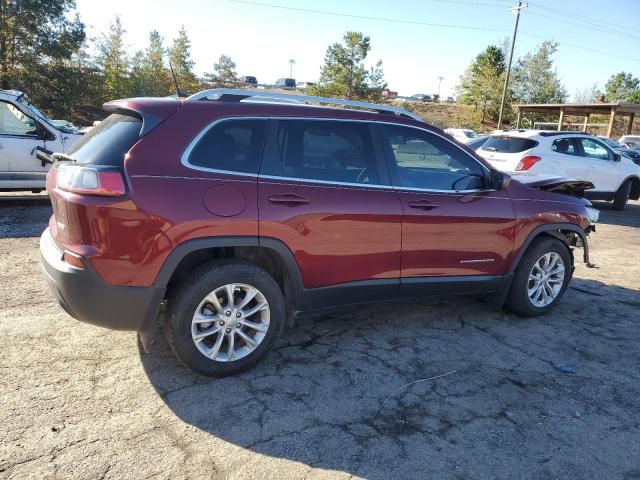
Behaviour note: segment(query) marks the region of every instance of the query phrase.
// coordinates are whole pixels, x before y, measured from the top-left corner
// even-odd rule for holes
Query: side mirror
[[[46,141],[55,139],[55,137],[42,123],[38,122],[36,122],[36,130],[38,138],[38,139]]]
[[[617,153],[614,153],[614,156],[613,161],[616,162],[620,162],[621,160],[621,154]]]
[[[501,190],[509,185],[511,178],[508,174],[504,173],[494,169],[491,169],[489,179],[489,188],[497,190]]]

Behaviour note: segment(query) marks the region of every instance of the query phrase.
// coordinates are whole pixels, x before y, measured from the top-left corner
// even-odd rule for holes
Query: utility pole
[[[528,7],[528,4],[523,4],[521,0],[518,1],[518,6],[509,10],[516,13],[516,17],[512,39],[506,76],[503,91],[497,127],[498,131],[501,126],[503,114],[506,98],[510,76],[512,62],[516,39],[519,20],[521,10]]]
[[[293,78],[293,74],[292,73],[293,69],[293,65],[296,63],[294,59],[289,59],[290,69],[290,77],[288,78]]]
[[[440,98],[441,88],[441,83],[444,78],[445,77],[439,76],[437,78],[439,83],[438,84],[438,98]]]

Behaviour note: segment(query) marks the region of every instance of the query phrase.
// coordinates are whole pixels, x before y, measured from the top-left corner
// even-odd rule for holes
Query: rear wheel
[[[271,342],[280,333],[285,322],[284,298],[278,285],[268,273],[253,264],[231,261],[221,261],[207,264],[197,269],[180,284],[169,299],[165,328],[168,341],[174,353],[183,364],[199,374],[218,377],[237,373],[252,366],[267,353]]]
[[[569,283],[572,272],[571,257],[566,245],[558,239],[543,237],[532,244],[522,258],[516,270],[506,302],[507,308],[520,315],[527,316],[535,316],[544,314],[552,310],[562,297]]]
[[[614,197],[613,206],[614,210],[624,210],[626,206],[627,202],[629,198],[631,187],[631,180],[626,180],[619,188]]]

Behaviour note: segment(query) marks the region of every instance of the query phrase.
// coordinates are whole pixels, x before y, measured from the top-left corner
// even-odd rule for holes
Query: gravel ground
[[[592,238],[593,260],[600,268],[588,269],[580,264],[570,290],[553,314],[531,320],[492,310],[484,303],[468,298],[435,298],[427,301],[354,310],[302,320],[295,329],[287,331],[260,367],[234,378],[215,380],[195,376],[179,366],[162,342],[154,353],[142,354],[134,333],[110,331],[73,321],[52,300],[39,269],[38,236],[45,226],[51,209],[41,198],[0,198],[0,350],[0,478],[132,478],[300,478],[575,479],[640,479],[640,292],[640,205],[636,201],[626,212],[615,212],[602,203],[602,221]],[[451,372],[448,376],[411,385],[394,394],[375,415],[385,398],[406,383]],[[576,373],[562,373],[553,364],[574,366]]]

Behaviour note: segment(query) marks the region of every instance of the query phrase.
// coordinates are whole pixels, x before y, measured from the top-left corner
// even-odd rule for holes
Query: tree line
[[[513,112],[509,105],[515,103],[566,103],[569,98],[567,90],[559,78],[553,62],[553,55],[558,51],[558,43],[551,41],[544,41],[534,50],[517,59],[512,69],[506,100],[506,120],[513,119]],[[480,123],[496,122],[498,118],[506,73],[506,58],[508,54],[508,47],[505,41],[502,46],[490,45],[477,55],[462,76],[457,90],[459,102],[474,106]],[[576,92],[573,98],[574,103],[609,102],[617,102],[640,103],[640,80],[628,72],[620,72],[611,76],[601,91],[596,84],[588,89]]]
[[[113,20],[107,32],[94,39],[87,39],[85,28],[75,9],[75,0],[0,0],[0,88],[21,90],[27,93],[33,102],[55,118],[65,118],[81,125],[102,117],[101,104],[112,99],[139,96],[164,96],[176,93],[176,82],[182,92],[191,93],[206,88],[238,85],[236,63],[227,55],[222,54],[214,64],[212,71],[200,79],[196,78],[191,52],[191,43],[184,25],[169,42],[156,31],[150,32],[148,46],[130,54],[126,41],[126,30],[119,16]],[[387,87],[380,59],[368,68],[366,62],[371,49],[371,39],[362,32],[345,32],[342,40],[327,47],[318,82],[306,89],[309,94],[370,101],[383,101],[382,93]],[[491,122],[497,119],[506,69],[507,46],[490,45],[476,56],[461,78],[457,90],[459,102],[473,106],[481,123]],[[516,61],[507,95],[507,103],[546,103],[565,102],[569,96],[558,76],[552,58],[558,47],[557,43],[545,40],[535,51],[527,53]],[[640,81],[630,73],[621,72],[610,77],[602,93],[596,86],[575,95],[581,101],[605,100],[640,103]]]
[[[102,117],[101,104],[112,99],[141,96],[164,96],[176,94],[176,83],[181,92],[192,93],[202,89],[220,86],[238,86],[238,76],[235,62],[227,55],[221,55],[213,65],[213,70],[199,79],[195,75],[190,40],[184,25],[168,43],[157,31],[150,31],[147,48],[130,53],[126,41],[126,29],[120,17],[113,19],[107,32],[94,39],[87,39],[85,27],[75,10],[75,0],[0,0],[0,88],[20,90],[27,93],[33,103],[40,106],[53,117],[69,119],[81,125]],[[365,60],[371,48],[370,38],[358,32],[347,32],[341,41],[328,47],[319,81],[311,87],[311,94],[378,101],[386,85],[380,60],[370,69],[365,68]]]

